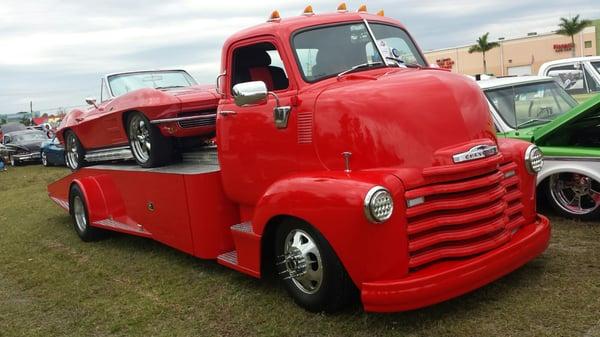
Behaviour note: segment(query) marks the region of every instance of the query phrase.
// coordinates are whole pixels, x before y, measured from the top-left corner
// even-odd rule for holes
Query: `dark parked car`
[[[3,135],[10,132],[25,130],[27,129],[27,127],[20,123],[8,123],[0,125],[0,143],[3,138]]]
[[[36,130],[25,130],[19,131],[9,132],[3,135],[2,142],[3,146],[0,150],[0,154],[6,162],[10,162],[12,166],[16,166],[22,163],[29,162],[39,162],[41,159],[40,151],[42,143],[48,140],[48,138],[45,132]]]
[[[41,150],[41,158],[43,166],[52,166],[50,165],[59,166],[65,166],[65,154],[64,147],[56,137],[52,138],[52,139],[42,143]]]

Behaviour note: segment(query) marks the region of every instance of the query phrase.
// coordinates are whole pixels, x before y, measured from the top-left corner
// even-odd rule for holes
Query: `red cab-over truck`
[[[383,312],[411,310],[450,299],[492,282],[543,253],[550,238],[549,220],[536,213],[535,180],[543,162],[541,151],[529,143],[496,137],[486,101],[475,82],[466,77],[430,67],[405,27],[394,19],[367,13],[365,8],[349,13],[342,4],[336,13],[315,15],[309,6],[301,16],[282,20],[275,11],[266,23],[239,32],[225,41],[217,85],[221,98],[217,107],[217,145],[188,156],[181,163],[149,169],[127,164],[99,165],[83,168],[48,186],[51,199],[71,213],[75,230],[84,241],[97,239],[103,231],[110,230],[151,238],[199,258],[216,259],[218,263],[257,278],[273,270],[297,303],[310,311],[334,311],[358,294],[366,311]]]

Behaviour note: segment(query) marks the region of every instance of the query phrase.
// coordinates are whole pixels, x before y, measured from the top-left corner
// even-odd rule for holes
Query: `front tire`
[[[294,220],[283,224],[277,229],[275,246],[276,268],[286,289],[297,304],[311,312],[336,312],[351,301],[356,292],[356,288],[350,279],[345,269],[324,237],[305,222]]]
[[[87,204],[84,196],[78,185],[73,185],[70,190],[69,205],[69,209],[75,231],[82,241],[87,242],[95,241],[101,239],[104,235],[104,230],[90,226],[89,216]]]
[[[592,220],[600,218],[600,183],[589,177],[584,175],[570,172],[566,172],[551,175],[542,187],[546,195],[546,199],[554,210],[562,216],[568,218],[584,220]]]
[[[71,131],[67,131],[65,134],[65,158],[67,166],[72,170],[77,170],[85,166],[85,150],[82,145],[75,133]]]
[[[46,167],[50,166],[49,165],[47,158],[47,154],[43,151],[41,153],[41,157],[42,165]]]
[[[173,149],[173,145],[171,141],[162,135],[157,127],[151,124],[146,116],[138,112],[134,112],[129,115],[127,121],[127,132],[132,153],[137,163],[144,168],[148,168],[160,166],[167,164],[172,157]]]

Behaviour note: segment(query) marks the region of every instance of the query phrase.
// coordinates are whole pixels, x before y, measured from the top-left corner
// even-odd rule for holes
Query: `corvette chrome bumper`
[[[41,158],[41,154],[38,152],[33,152],[35,153],[21,154],[17,154],[13,155],[13,157],[15,160],[22,161],[37,160]]]

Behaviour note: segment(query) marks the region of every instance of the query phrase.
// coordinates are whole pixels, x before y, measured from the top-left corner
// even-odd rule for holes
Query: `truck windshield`
[[[565,113],[578,104],[567,92],[554,81],[547,81],[520,85],[489,90],[485,92],[488,99],[502,118],[511,128],[516,129],[523,127],[528,127],[546,123]]]
[[[185,87],[197,84],[195,81],[190,75],[184,71],[156,71],[154,72],[147,72],[129,73],[112,75],[108,77],[108,82],[113,95],[115,96],[119,96],[131,91],[137,90],[143,88],[150,88],[163,89]]]
[[[373,65],[361,67],[360,70],[369,69],[385,66],[387,60],[383,60],[375,47],[365,22],[332,26],[318,27],[296,33],[293,38],[293,47],[304,78],[309,82],[313,82],[337,75],[359,65]],[[377,23],[369,23],[370,26],[384,57],[393,56],[407,64],[427,65],[417,48],[406,32],[401,28],[389,25]]]

